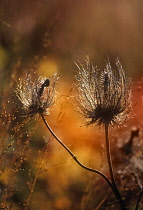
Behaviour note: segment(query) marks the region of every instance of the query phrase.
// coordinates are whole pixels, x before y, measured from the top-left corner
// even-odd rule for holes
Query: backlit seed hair
[[[76,63],[78,70],[76,78],[77,82],[76,83],[78,89],[78,93],[77,100],[79,105],[78,108],[79,112],[83,115],[86,120],[86,124],[90,125],[94,123],[99,124],[110,124],[114,122],[120,121],[126,118],[130,105],[130,92],[129,88],[130,84],[129,80],[126,78],[121,64],[118,58],[116,61],[117,71],[113,71],[109,61],[107,63],[104,70],[100,70],[93,66],[88,57],[86,59],[86,63],[82,64],[78,62]]]
[[[23,106],[23,107],[28,115],[33,116],[34,114],[41,113],[48,115],[49,113],[49,108],[53,105],[56,91],[55,88],[56,85],[59,78],[58,74],[56,72],[50,79],[45,77],[39,77],[35,79],[35,77],[33,80],[33,75],[31,74],[27,74],[24,78],[20,78],[15,92],[21,102]]]

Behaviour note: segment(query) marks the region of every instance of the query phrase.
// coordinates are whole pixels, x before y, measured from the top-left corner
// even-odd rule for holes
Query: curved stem
[[[50,127],[47,122],[42,113],[41,112],[41,116],[46,126],[50,132],[55,138],[67,151],[72,157],[78,165],[79,165],[83,168],[89,171],[99,174],[108,184],[114,193],[114,189],[111,183],[107,177],[101,172],[97,170],[90,168],[82,164],[77,158],[65,144],[59,139]]]
[[[113,190],[120,204],[121,208],[122,209],[126,210],[127,209],[123,200],[118,189],[116,185],[114,176],[113,171],[112,161],[111,156],[110,148],[110,144],[108,136],[108,131],[109,125],[107,124],[105,124],[105,135],[106,143],[107,157],[108,165],[111,179],[112,187],[113,185]]]

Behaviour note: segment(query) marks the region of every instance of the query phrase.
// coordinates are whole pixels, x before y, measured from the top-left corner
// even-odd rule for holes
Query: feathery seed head
[[[23,107],[26,111],[28,115],[33,116],[34,114],[41,113],[41,112],[48,116],[49,112],[49,108],[54,102],[55,95],[56,91],[55,92],[55,87],[59,78],[58,74],[56,72],[52,77],[51,79],[45,77],[41,77],[34,79],[33,78],[31,74],[27,74],[25,78],[20,78],[15,92],[17,96],[23,105]]]
[[[88,57],[86,59],[86,64],[76,63],[78,69],[78,73],[76,78],[77,82],[78,92],[77,100],[79,104],[78,111],[84,116],[87,121],[88,125],[95,123],[100,124],[110,124],[125,119],[130,107],[130,99],[129,80],[125,76],[122,66],[119,60],[120,59],[116,59],[116,64],[118,71],[113,71],[109,61],[107,63],[104,70],[102,71],[93,66]]]

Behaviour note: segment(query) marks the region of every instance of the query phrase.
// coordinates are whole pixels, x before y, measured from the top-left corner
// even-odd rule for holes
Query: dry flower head
[[[88,57],[86,59],[86,63],[82,64],[78,61],[76,64],[78,68],[78,73],[76,77],[77,82],[76,84],[78,88],[78,93],[77,100],[79,105],[78,108],[79,112],[83,115],[86,120],[88,125],[96,123],[99,124],[110,124],[118,121],[120,122],[125,119],[129,110],[130,104],[130,88],[129,90],[130,83],[129,79],[126,78],[121,64],[118,58],[116,60],[117,71],[113,71],[110,62],[108,61],[103,71],[99,70],[98,68],[93,66]]]
[[[55,97],[55,93],[56,93],[55,87],[59,78],[58,74],[56,72],[50,79],[45,77],[32,78],[34,77],[33,74],[27,74],[24,78],[20,78],[18,82],[16,90],[16,94],[21,102],[23,106],[23,107],[28,115],[32,116],[38,113],[42,113],[41,112],[46,115],[50,114],[49,113],[49,108],[53,105]]]

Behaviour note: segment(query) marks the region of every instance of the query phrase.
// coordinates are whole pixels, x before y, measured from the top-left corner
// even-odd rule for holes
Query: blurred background
[[[101,69],[104,68],[108,57],[114,69],[116,68],[115,59],[119,57],[127,76],[131,78],[133,95],[132,98],[133,109],[130,118],[124,123],[123,127],[119,127],[111,128],[110,134],[113,141],[112,147],[116,146],[115,143],[119,139],[121,144],[130,138],[131,131],[133,127],[140,129],[140,137],[139,142],[142,142],[143,96],[143,61],[142,57],[143,45],[143,2],[138,0],[123,1],[107,0],[109,1],[89,0],[10,0],[0,0],[0,74],[1,116],[0,120],[1,126],[1,155],[0,162],[1,166],[0,177],[0,186],[1,208],[18,209],[30,209],[69,210],[71,209],[80,210],[102,209],[102,205],[107,200],[107,190],[112,194],[106,183],[95,174],[85,171],[78,166],[67,153],[49,134],[41,119],[28,120],[22,117],[22,110],[19,111],[20,104],[15,95],[14,90],[18,79],[27,72],[32,70],[37,71],[37,76],[43,76],[50,77],[56,72],[60,72],[60,77],[57,88],[58,95],[56,102],[47,118],[47,120],[56,133],[85,165],[101,170],[108,176],[105,150],[104,143],[104,133],[102,129],[97,126],[89,128],[85,126],[82,118],[77,112],[74,107],[75,105],[73,85],[77,68],[73,61],[78,60],[83,63],[88,53],[91,61]],[[113,209],[115,204],[113,201]]]

